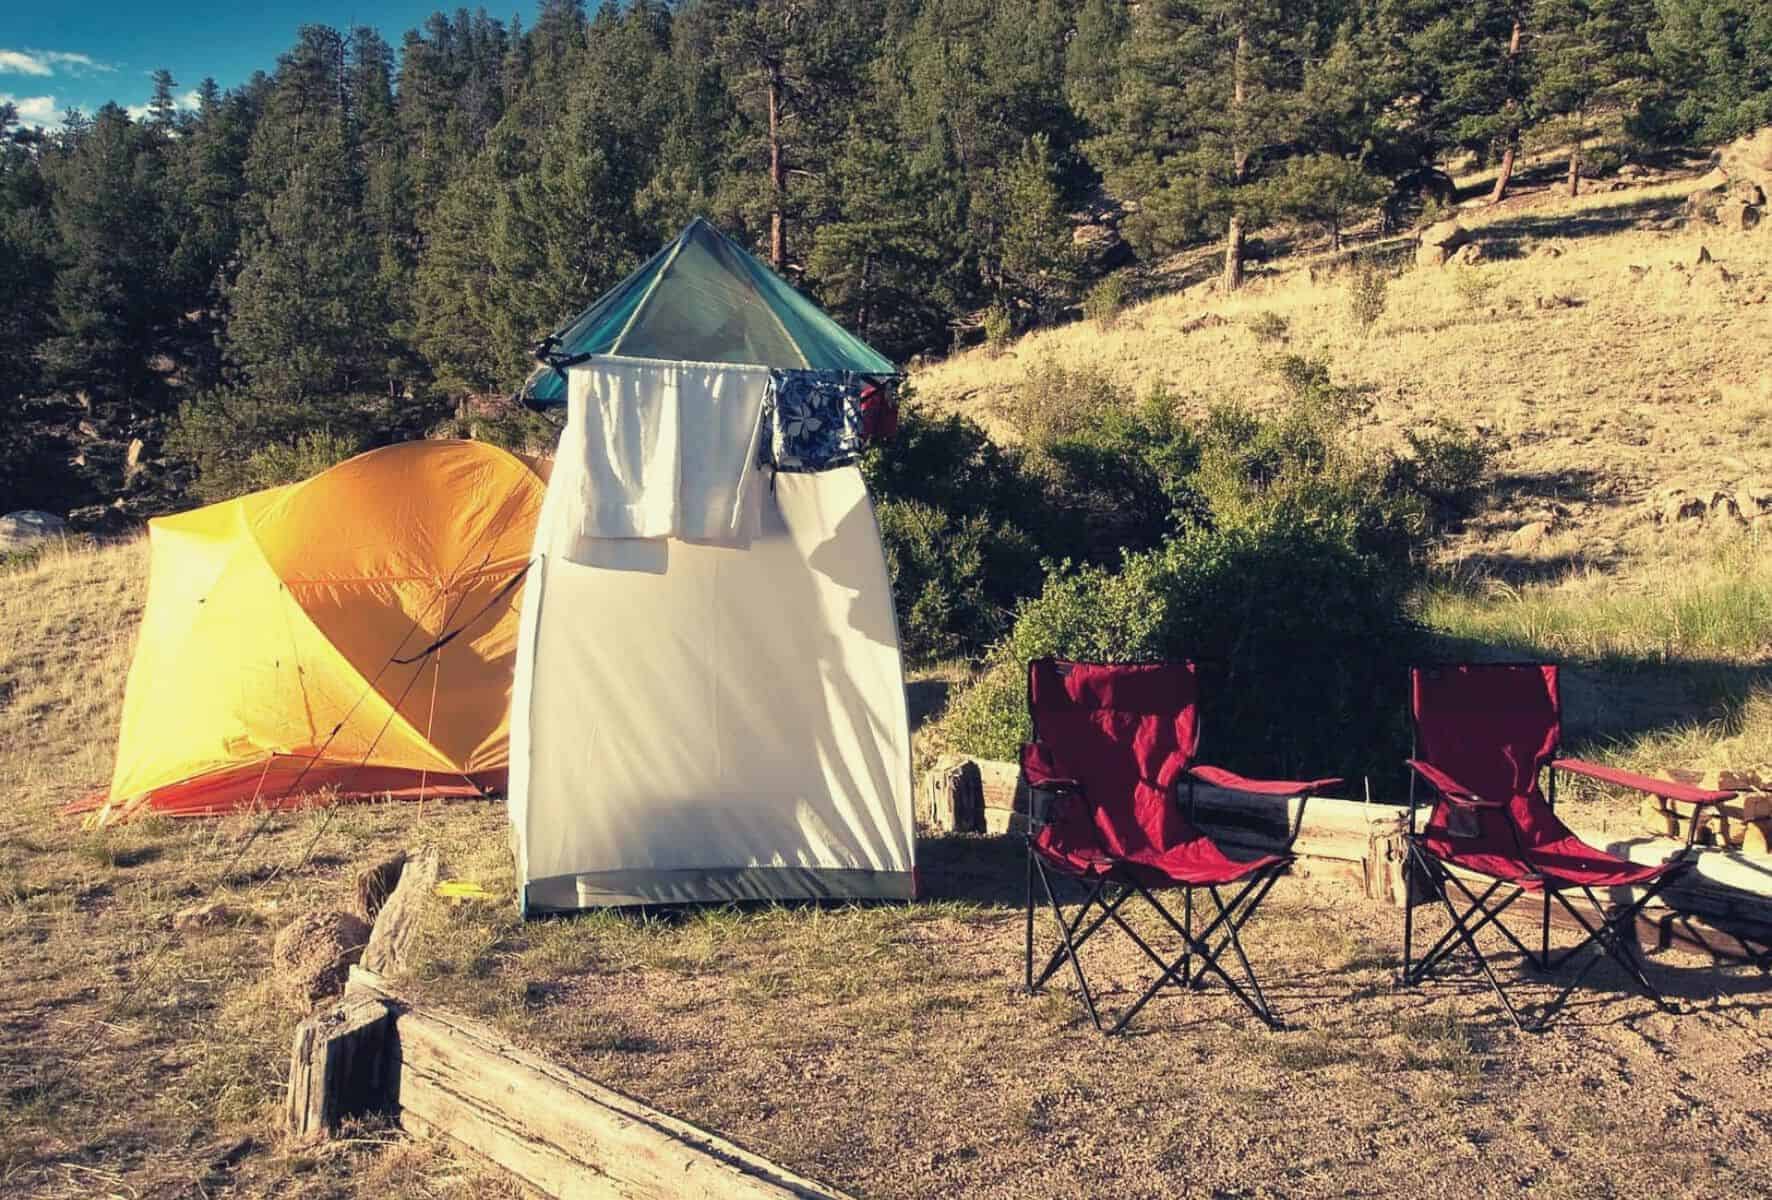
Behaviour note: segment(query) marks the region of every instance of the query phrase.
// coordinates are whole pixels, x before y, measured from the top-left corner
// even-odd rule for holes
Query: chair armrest
[[[1341,778],[1326,778],[1306,781],[1284,780],[1259,780],[1243,777],[1223,768],[1195,763],[1187,768],[1185,774],[1195,780],[1225,790],[1257,795],[1293,797],[1313,795],[1342,783]]]
[[[1465,808],[1504,808],[1507,801],[1485,799],[1472,790],[1462,785],[1441,769],[1422,760],[1408,759],[1407,764],[1423,779],[1451,803]]]
[[[1673,801],[1695,805],[1719,804],[1734,799],[1738,793],[1704,789],[1668,780],[1663,780],[1573,758],[1559,758],[1550,763],[1553,768]]]

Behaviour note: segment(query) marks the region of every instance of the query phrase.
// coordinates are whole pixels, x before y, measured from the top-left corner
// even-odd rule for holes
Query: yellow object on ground
[[[116,765],[108,797],[94,820],[99,824],[146,809],[178,815],[205,814],[263,805],[289,806],[322,789],[345,795],[471,795],[503,786],[508,764],[508,714],[521,586],[545,485],[535,466],[497,447],[470,441],[417,441],[370,451],[302,482],[152,521],[148,600],[125,697]]]

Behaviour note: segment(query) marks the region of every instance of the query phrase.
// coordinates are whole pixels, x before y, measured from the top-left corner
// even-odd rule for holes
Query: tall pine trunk
[[[1579,194],[1580,174],[1585,138],[1585,111],[1577,110],[1576,117],[1575,141],[1570,157],[1568,171],[1568,194],[1573,198]]]
[[[1506,105],[1515,119],[1509,126],[1507,142],[1495,185],[1489,200],[1489,204],[1496,204],[1505,198],[1513,172],[1520,142],[1521,133],[1518,122],[1518,102],[1511,95]],[[1521,44],[1522,30],[1521,20],[1516,17],[1513,23],[1507,51],[1511,89]]]
[[[786,259],[785,242],[786,238],[784,209],[785,203],[786,179],[780,131],[780,96],[783,80],[779,66],[772,63],[768,65],[767,86],[769,154],[772,204],[770,257],[772,267],[779,273],[785,271]]]
[[[1246,98],[1245,85],[1247,47],[1247,31],[1245,26],[1239,28],[1233,65],[1232,125],[1233,131],[1232,158],[1233,211],[1227,236],[1221,288],[1226,294],[1238,290],[1243,282],[1246,232],[1244,215],[1237,206],[1241,198],[1235,194],[1248,180],[1248,150],[1241,144],[1238,124],[1242,118]]]

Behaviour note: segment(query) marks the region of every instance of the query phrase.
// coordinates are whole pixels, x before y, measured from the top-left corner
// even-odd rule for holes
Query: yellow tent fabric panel
[[[479,442],[413,442],[367,453],[307,481],[152,522],[148,604],[128,684],[107,816],[149,807],[169,812],[204,811],[283,799],[274,789],[303,782],[350,792],[498,786],[508,765],[508,707],[521,580],[544,486],[534,469],[513,455]]]

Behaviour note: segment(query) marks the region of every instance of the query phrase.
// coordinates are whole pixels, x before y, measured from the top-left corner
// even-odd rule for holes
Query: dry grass
[[[1220,990],[1154,1001],[1123,1040],[1105,1041],[1087,1024],[1066,974],[1034,999],[1021,994],[1020,858],[1012,842],[959,838],[922,843],[923,873],[936,898],[908,908],[722,910],[648,921],[606,914],[522,926],[505,908],[467,907],[435,913],[414,991],[493,1021],[517,1038],[801,1170],[862,1195],[903,1197],[1452,1195],[1458,1195],[1719,1196],[1772,1194],[1762,1166],[1772,1151],[1772,1110],[1760,1076],[1772,1059],[1772,1014],[1763,977],[1670,955],[1653,966],[1656,979],[1695,1004],[1683,1019],[1657,1014],[1604,967],[1549,1036],[1517,1035],[1475,973],[1460,969],[1418,991],[1394,988],[1400,915],[1311,880],[1284,880],[1250,931],[1248,947],[1292,1029],[1269,1035]],[[1123,939],[1092,945],[1088,962],[1109,1007],[1127,1003],[1152,973]],[[1523,979],[1524,997],[1543,1003],[1555,988]],[[1167,947],[1149,918],[1142,931]],[[501,869],[490,854],[474,870]]]
[[[273,929],[303,906],[342,906],[358,865],[376,851],[424,837],[451,847],[497,835],[503,813],[483,804],[438,810],[386,805],[277,815],[225,878],[223,864],[261,819],[255,815],[209,822],[150,820],[93,834],[58,812],[64,804],[108,782],[124,679],[143,602],[145,542],[52,551],[33,565],[0,570],[0,958],[7,982],[0,990],[0,1194],[9,1197],[349,1197],[497,1195],[486,1177],[385,1130],[363,1129],[344,1145],[309,1153],[281,1145],[274,1130],[290,1036],[301,1013],[279,1007],[265,980]],[[174,934],[169,917],[202,898],[222,898],[237,915],[221,928]]]
[[[1727,487],[1753,475],[1772,476],[1772,344],[1764,299],[1772,283],[1772,235],[1707,229],[1663,232],[1642,227],[1678,210],[1684,187],[1669,185],[1460,214],[1493,256],[1483,266],[1408,271],[1389,284],[1385,314],[1367,331],[1348,316],[1348,273],[1315,280],[1283,260],[1236,297],[1173,293],[1127,309],[1111,330],[1085,321],[1031,334],[1000,358],[968,351],[917,372],[920,395],[978,418],[999,437],[1015,437],[1000,415],[1031,372],[1047,365],[1099,370],[1141,394],[1159,384],[1197,410],[1212,402],[1273,403],[1282,391],[1263,365],[1278,351],[1326,358],[1337,381],[1369,386],[1375,401],[1369,437],[1394,443],[1401,431],[1443,417],[1488,435],[1497,450],[1497,480],[1489,511],[1446,548],[1446,557],[1543,574],[1579,562],[1659,561],[1671,539],[1646,520],[1641,503],[1658,486]],[[1525,555],[1508,554],[1505,540],[1519,525],[1544,515],[1554,518],[1553,538]],[[1737,282],[1688,269],[1702,243]],[[1209,311],[1226,323],[1186,332],[1187,321]],[[1461,279],[1489,280],[1477,299]]]
[[[715,910],[672,920],[600,916],[520,925],[504,902],[436,910],[415,989],[485,1016],[603,1080],[864,1195],[1477,1195],[1771,1195],[1772,1114],[1763,1081],[1772,1062],[1764,980],[1670,958],[1656,975],[1699,1009],[1680,1021],[1654,1014],[1604,969],[1553,1035],[1518,1037],[1471,976],[1413,993],[1391,989],[1397,914],[1288,879],[1250,936],[1293,1032],[1262,1034],[1219,993],[1155,1003],[1128,1040],[1104,1044],[1061,985],[1033,1000],[1019,995],[1018,860],[1008,845],[962,839],[922,843],[925,879],[938,899],[906,908]],[[1571,709],[1614,704],[1612,753],[1633,761],[1772,748],[1772,704],[1757,687],[1767,566],[1759,543],[1668,538],[1639,519],[1636,499],[1649,485],[1768,474],[1765,309],[1746,304],[1772,264],[1772,237],[1704,239],[1742,284],[1689,289],[1664,261],[1693,251],[1696,237],[1610,230],[1674,196],[1665,189],[1590,198],[1564,214],[1517,207],[1494,218],[1492,241],[1558,240],[1562,257],[1505,258],[1482,269],[1500,282],[1474,301],[1442,276],[1410,274],[1391,285],[1386,314],[1365,334],[1348,321],[1342,283],[1278,277],[1219,309],[1231,323],[1185,335],[1175,327],[1203,301],[1173,296],[1132,309],[1111,331],[1079,326],[1037,335],[997,362],[967,355],[923,373],[924,392],[986,415],[1032,362],[1099,365],[1141,388],[1160,380],[1195,402],[1266,395],[1256,362],[1279,349],[1327,354],[1340,378],[1375,386],[1377,439],[1438,413],[1487,429],[1504,447],[1492,509],[1447,551],[1458,587],[1427,598],[1437,622],[1469,639],[1626,665],[1712,663],[1712,673],[1678,676],[1699,693],[1684,721],[1653,691],[1624,703],[1604,687],[1572,680]],[[304,906],[343,906],[358,865],[395,845],[438,844],[452,874],[509,894],[502,812],[490,805],[373,805],[206,822],[149,821],[88,835],[58,809],[106,781],[146,566],[140,541],[0,568],[0,1144],[0,1196],[406,1197],[511,1195],[507,1185],[385,1128],[365,1127],[323,1152],[286,1146],[274,1132],[294,1011],[280,1008],[265,978],[272,930]],[[1502,538],[1536,506],[1551,509],[1562,529],[1523,561],[1502,554]],[[174,935],[170,914],[208,896],[233,905],[232,924]],[[1143,965],[1121,946],[1096,960],[1113,1004],[1135,988]],[[927,707],[966,672],[956,664],[919,683]],[[1538,295],[1574,295],[1578,307],[1538,309]],[[222,866],[262,821],[262,831],[231,870]],[[1628,262],[1655,266],[1632,284]]]

